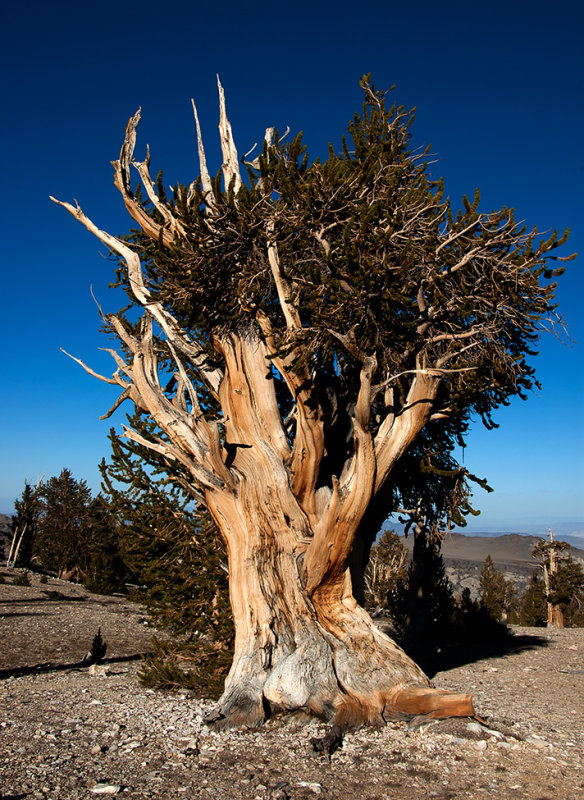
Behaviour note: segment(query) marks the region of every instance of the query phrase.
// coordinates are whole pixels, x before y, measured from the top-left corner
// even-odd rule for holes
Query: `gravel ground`
[[[322,723],[300,716],[272,719],[259,731],[212,732],[202,720],[212,704],[184,692],[172,694],[145,689],[136,680],[137,662],[110,663],[102,667],[15,674],[0,681],[0,800],[31,798],[42,800],[75,800],[102,794],[142,800],[153,798],[224,798],[231,800],[300,800],[321,795],[338,800],[363,800],[436,798],[440,800],[489,797],[541,800],[582,800],[584,793],[584,720],[582,699],[584,686],[584,629],[553,631],[515,628],[512,646],[496,657],[476,659],[433,675],[436,686],[474,693],[476,709],[486,725],[464,718],[419,725],[392,723],[379,730],[365,729],[346,735],[342,747],[330,758],[315,752],[310,740],[327,732]],[[17,588],[0,586],[0,650],[5,658],[14,617],[3,616],[5,594]],[[78,602],[78,622],[88,635],[95,625],[91,604]],[[119,635],[127,635],[127,617],[107,606],[94,609],[96,614],[110,614],[113,623],[125,620]],[[136,635],[144,633],[139,609],[132,624]],[[53,621],[59,623],[59,602],[55,602]],[[112,631],[106,615],[101,628]]]

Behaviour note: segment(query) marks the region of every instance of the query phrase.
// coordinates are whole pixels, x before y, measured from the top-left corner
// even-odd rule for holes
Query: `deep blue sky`
[[[396,86],[396,102],[419,108],[413,134],[418,144],[431,144],[450,195],[456,201],[479,185],[485,211],[505,204],[516,207],[518,217],[542,229],[571,227],[570,249],[584,253],[583,11],[581,2],[506,1],[474,2],[382,2],[204,3],[24,2],[3,13],[0,54],[3,80],[2,175],[2,357],[0,510],[8,513],[26,478],[50,477],[66,467],[98,489],[97,462],[108,453],[107,433],[112,422],[97,421],[114,399],[113,389],[90,378],[58,350],[62,347],[109,374],[110,358],[96,349],[104,345],[89,284],[106,310],[116,310],[119,301],[106,289],[112,273],[100,244],[47,196],[77,200],[97,224],[116,234],[130,225],[113,184],[110,160],[117,158],[126,120],[142,105],[137,157],[151,144],[153,173],[163,166],[167,183],[188,182],[197,170],[190,97],[197,101],[212,171],[218,169],[216,72],[225,87],[230,117],[240,154],[261,138],[266,125],[303,130],[312,155],[325,154],[328,141],[338,142],[353,112],[360,107],[359,76],[370,70],[378,87]],[[473,529],[525,530],[563,525],[584,531],[582,259],[569,264],[557,295],[575,344],[568,348],[550,337],[541,343],[538,365],[543,391],[498,413],[499,431],[472,433],[464,463],[491,481],[496,493],[476,497],[483,512]]]

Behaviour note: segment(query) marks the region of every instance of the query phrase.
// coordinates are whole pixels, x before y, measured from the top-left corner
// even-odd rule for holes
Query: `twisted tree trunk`
[[[351,546],[362,516],[361,503],[355,502],[349,515],[340,502],[331,516],[331,492],[323,487],[303,494],[307,506],[316,510],[322,504],[323,512],[307,513],[300,504],[290,479],[291,453],[273,397],[269,365],[264,345],[255,337],[225,339],[219,344],[227,367],[220,393],[226,420],[226,440],[233,456],[229,470],[238,477],[231,491],[210,489],[206,494],[207,505],[225,539],[229,560],[231,601],[236,629],[234,661],[214,718],[228,724],[259,725],[272,711],[303,708],[347,726],[379,721],[400,714],[465,715],[474,713],[470,697],[433,690],[425,674],[389,637],[382,633],[353,598],[348,564]],[[311,469],[308,450],[302,460]],[[367,483],[360,490],[367,495]],[[327,529],[318,528],[324,520]]]
[[[291,494],[275,480],[266,484],[264,474],[257,480],[243,480],[240,495],[229,502],[210,503],[210,509],[227,542],[230,572],[230,592],[236,632],[234,659],[216,715],[231,724],[259,725],[273,711],[303,708],[351,726],[392,717],[399,713],[441,716],[474,714],[470,697],[433,691],[425,673],[388,637],[380,631],[352,596],[348,570],[333,582],[324,582],[309,596],[303,576],[303,556],[306,550],[306,520]]]

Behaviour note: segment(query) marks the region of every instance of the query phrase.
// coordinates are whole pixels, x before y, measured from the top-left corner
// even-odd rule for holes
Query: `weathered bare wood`
[[[21,528],[15,528],[11,541],[11,545],[6,565],[7,568],[13,567],[16,563],[20,546],[29,524],[25,523]]]
[[[197,142],[201,183],[206,202],[211,209],[214,204],[214,200],[210,175],[208,170],[200,125],[196,106],[194,100],[191,99],[192,106],[195,120],[197,137]]]
[[[132,217],[140,226],[145,233],[157,241],[162,234],[162,241],[167,247],[172,244],[173,234],[163,229],[161,234],[160,226],[156,224],[142,208],[132,195],[130,169],[136,142],[136,131],[141,115],[141,108],[136,113],[128,122],[124,140],[118,160],[111,162],[114,169],[114,184],[122,195],[126,208]]]
[[[173,316],[163,308],[161,303],[153,302],[149,291],[145,286],[139,256],[131,250],[129,246],[99,228],[86,216],[78,205],[74,206],[68,203],[60,201],[51,196],[52,201],[62,206],[102,242],[123,258],[127,266],[131,287],[138,303],[147,309],[149,313],[161,327],[170,342],[180,351],[190,358],[204,381],[213,392],[217,395],[222,376],[221,370],[207,366],[207,357],[200,345],[190,339],[178,325]]]
[[[230,123],[227,117],[226,110],[224,90],[217,75],[217,81],[219,93],[220,118],[219,127],[221,145],[223,156],[223,162],[222,167],[226,191],[232,185],[236,195],[241,185],[241,179],[239,167],[239,161]]]
[[[133,165],[139,173],[142,183],[151,202],[164,219],[164,225],[168,230],[173,237],[185,238],[186,234],[184,227],[176,218],[165,204],[161,202],[154,188],[154,184],[150,176],[149,169],[150,155],[148,150],[147,159],[143,162],[132,161]]]

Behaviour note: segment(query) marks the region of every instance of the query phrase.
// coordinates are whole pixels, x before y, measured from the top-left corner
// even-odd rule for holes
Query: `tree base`
[[[298,670],[293,675],[285,670],[274,670],[260,687],[261,675],[256,674],[253,681],[249,676],[227,687],[215,710],[204,720],[218,730],[235,727],[258,728],[271,716],[302,711],[332,724],[333,730],[343,732],[356,729],[365,725],[382,726],[390,721],[426,717],[431,720],[452,717],[475,717],[475,711],[471,695],[433,688],[430,682],[412,661],[412,683],[402,682],[382,688],[367,687],[363,672],[354,672],[350,686],[343,682],[333,661],[326,664],[315,659],[318,668],[312,672],[313,681],[310,687],[298,683]],[[401,672],[404,668],[403,660],[408,657],[394,644],[400,659]],[[283,685],[282,673],[290,680]],[[388,673],[392,673],[392,665],[388,665]],[[361,692],[355,687],[362,683]]]

